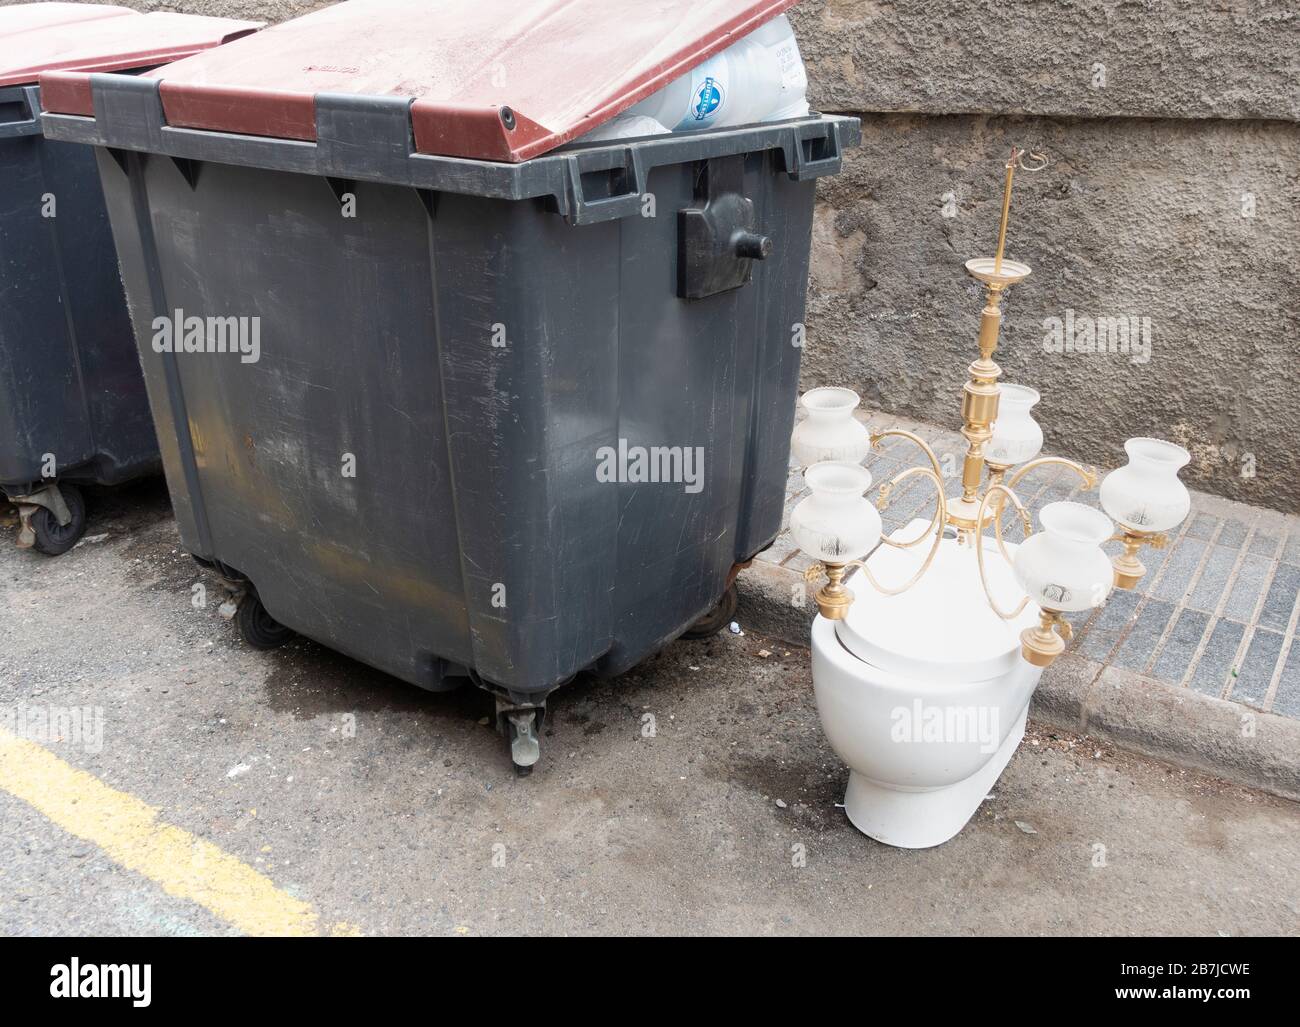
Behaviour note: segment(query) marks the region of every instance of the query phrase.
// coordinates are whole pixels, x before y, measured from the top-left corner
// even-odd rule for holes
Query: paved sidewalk
[[[1193,491],[1192,512],[1164,551],[1146,547],[1140,555],[1148,571],[1136,591],[1116,591],[1100,610],[1072,619],[1076,632],[1070,650],[1088,661],[1290,718],[1300,718],[1300,646],[1294,644],[1300,610],[1300,519]],[[1076,474],[1056,465],[1029,474],[1016,491],[1034,515],[1047,503],[1071,498],[1098,507],[1097,491],[1083,492]],[[956,483],[966,442],[959,433],[889,415],[877,414],[865,419],[872,431],[895,426],[913,431],[933,447]],[[882,514],[886,533],[933,511],[933,486],[919,478],[903,483]],[[911,442],[888,439],[863,462],[873,474],[873,488],[925,458]],[[773,546],[757,560],[802,573],[812,562],[783,530]],[[793,458],[786,503],[786,523],[794,503],[808,494]],[[1020,526],[1008,517],[1008,541],[1020,540]]]

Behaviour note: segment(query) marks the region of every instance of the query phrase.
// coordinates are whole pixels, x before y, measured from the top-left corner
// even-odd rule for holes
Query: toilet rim
[[[958,690],[976,691],[982,687],[996,688],[1004,684],[1009,688],[1017,687],[1016,664],[1001,674],[974,680],[936,680],[932,678],[914,678],[868,663],[846,646],[839,636],[835,623],[818,615],[812,623],[811,636],[814,651],[823,656],[838,669],[857,679],[857,683],[865,687],[896,691],[911,697],[948,697]],[[814,674],[814,689],[819,685]]]

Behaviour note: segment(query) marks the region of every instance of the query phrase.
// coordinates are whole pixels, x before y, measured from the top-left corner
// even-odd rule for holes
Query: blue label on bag
[[[721,106],[724,100],[724,93],[721,85],[712,77],[707,77],[695,92],[692,109],[692,115],[695,121],[703,121],[715,113]]]

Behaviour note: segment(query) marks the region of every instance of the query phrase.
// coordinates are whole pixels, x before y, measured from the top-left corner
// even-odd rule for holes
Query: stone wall
[[[1194,453],[1188,481],[1208,491],[1289,511],[1300,509],[1300,292],[1296,280],[1300,220],[1300,14],[1268,2],[974,2],[942,6],[920,0],[806,0],[793,14],[818,108],[862,116],[865,140],[840,177],[822,188],[813,259],[805,385],[843,383],[859,388],[869,406],[955,426],[965,364],[973,354],[981,294],[961,269],[966,258],[994,253],[1004,161],[1012,143],[1044,150],[1054,161],[1043,173],[1018,176],[1007,253],[1033,266],[1035,274],[1009,294],[1000,357],[1006,380],[1034,385],[1044,397],[1037,411],[1051,449],[1104,465],[1122,462],[1121,440],[1146,433],[1178,440]],[[1056,352],[1066,322],[1086,349],[1089,327],[1118,325],[1150,326],[1150,353]]]
[[[814,247],[804,384],[845,383],[859,389],[871,407],[955,426],[960,385],[972,354],[981,296],[961,264],[995,249],[1003,163],[1012,143],[1044,150],[1053,160],[1047,171],[1018,177],[1007,253],[1035,270],[1008,298],[1000,358],[1007,380],[1031,384],[1044,395],[1037,412],[1051,449],[1107,466],[1122,462],[1121,440],[1141,433],[1173,438],[1193,450],[1188,482],[1229,497],[1290,511],[1300,509],[1300,292],[1295,281],[1300,239],[1300,14],[1269,0],[980,0],[947,5],[920,0],[805,0],[792,14],[809,68],[814,106],[864,118],[864,144],[821,189]],[[136,7],[281,20],[327,4],[301,0],[119,0]],[[1137,352],[1058,352],[1061,343],[1096,344],[1098,322],[1109,341],[1120,326],[1136,325]]]

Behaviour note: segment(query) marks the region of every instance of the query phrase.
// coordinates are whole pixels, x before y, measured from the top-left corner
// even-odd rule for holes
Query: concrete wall
[[[1033,385],[1044,395],[1037,412],[1051,449],[1104,465],[1122,462],[1121,440],[1137,434],[1156,434],[1186,444],[1195,458],[1185,477],[1207,491],[1292,512],[1300,508],[1300,296],[1296,280],[1300,220],[1300,14],[1269,2],[997,2],[939,5],[917,0],[804,0],[794,17],[820,109],[862,115],[865,140],[840,179],[826,183],[817,219],[805,384],[842,382],[857,387],[871,406],[956,426],[959,386],[974,349],[980,291],[961,271],[964,260],[995,252],[1003,162],[1012,142],[1045,150],[1054,160],[1048,171],[1018,177],[1007,254],[1032,265],[1035,274],[1010,292],[999,358],[1007,380]],[[1150,355],[1058,353],[1043,344],[1053,317],[1065,321],[1070,310],[1079,329],[1087,318],[1150,318]]]
[[[1038,413],[1052,450],[1108,466],[1122,462],[1122,439],[1142,433],[1170,437],[1193,450],[1189,482],[1225,496],[1291,511],[1300,509],[1300,302],[1295,269],[1300,244],[1300,14],[1266,0],[972,0],[957,5],[915,0],[805,0],[794,13],[817,108],[862,116],[865,139],[840,178],[823,183],[814,246],[804,384],[845,383],[859,389],[871,407],[957,426],[959,389],[973,350],[981,294],[961,269],[966,258],[993,255],[1004,159],[1012,143],[1045,150],[1054,160],[1048,171],[1019,177],[1007,252],[1035,269],[1007,300],[1001,360],[1006,380],[1032,384],[1044,394]],[[1149,353],[1061,353],[1043,343],[1056,318],[1083,333],[1088,320],[1130,318],[1149,328]],[[323,6],[310,0],[118,0],[135,6],[280,20]]]

